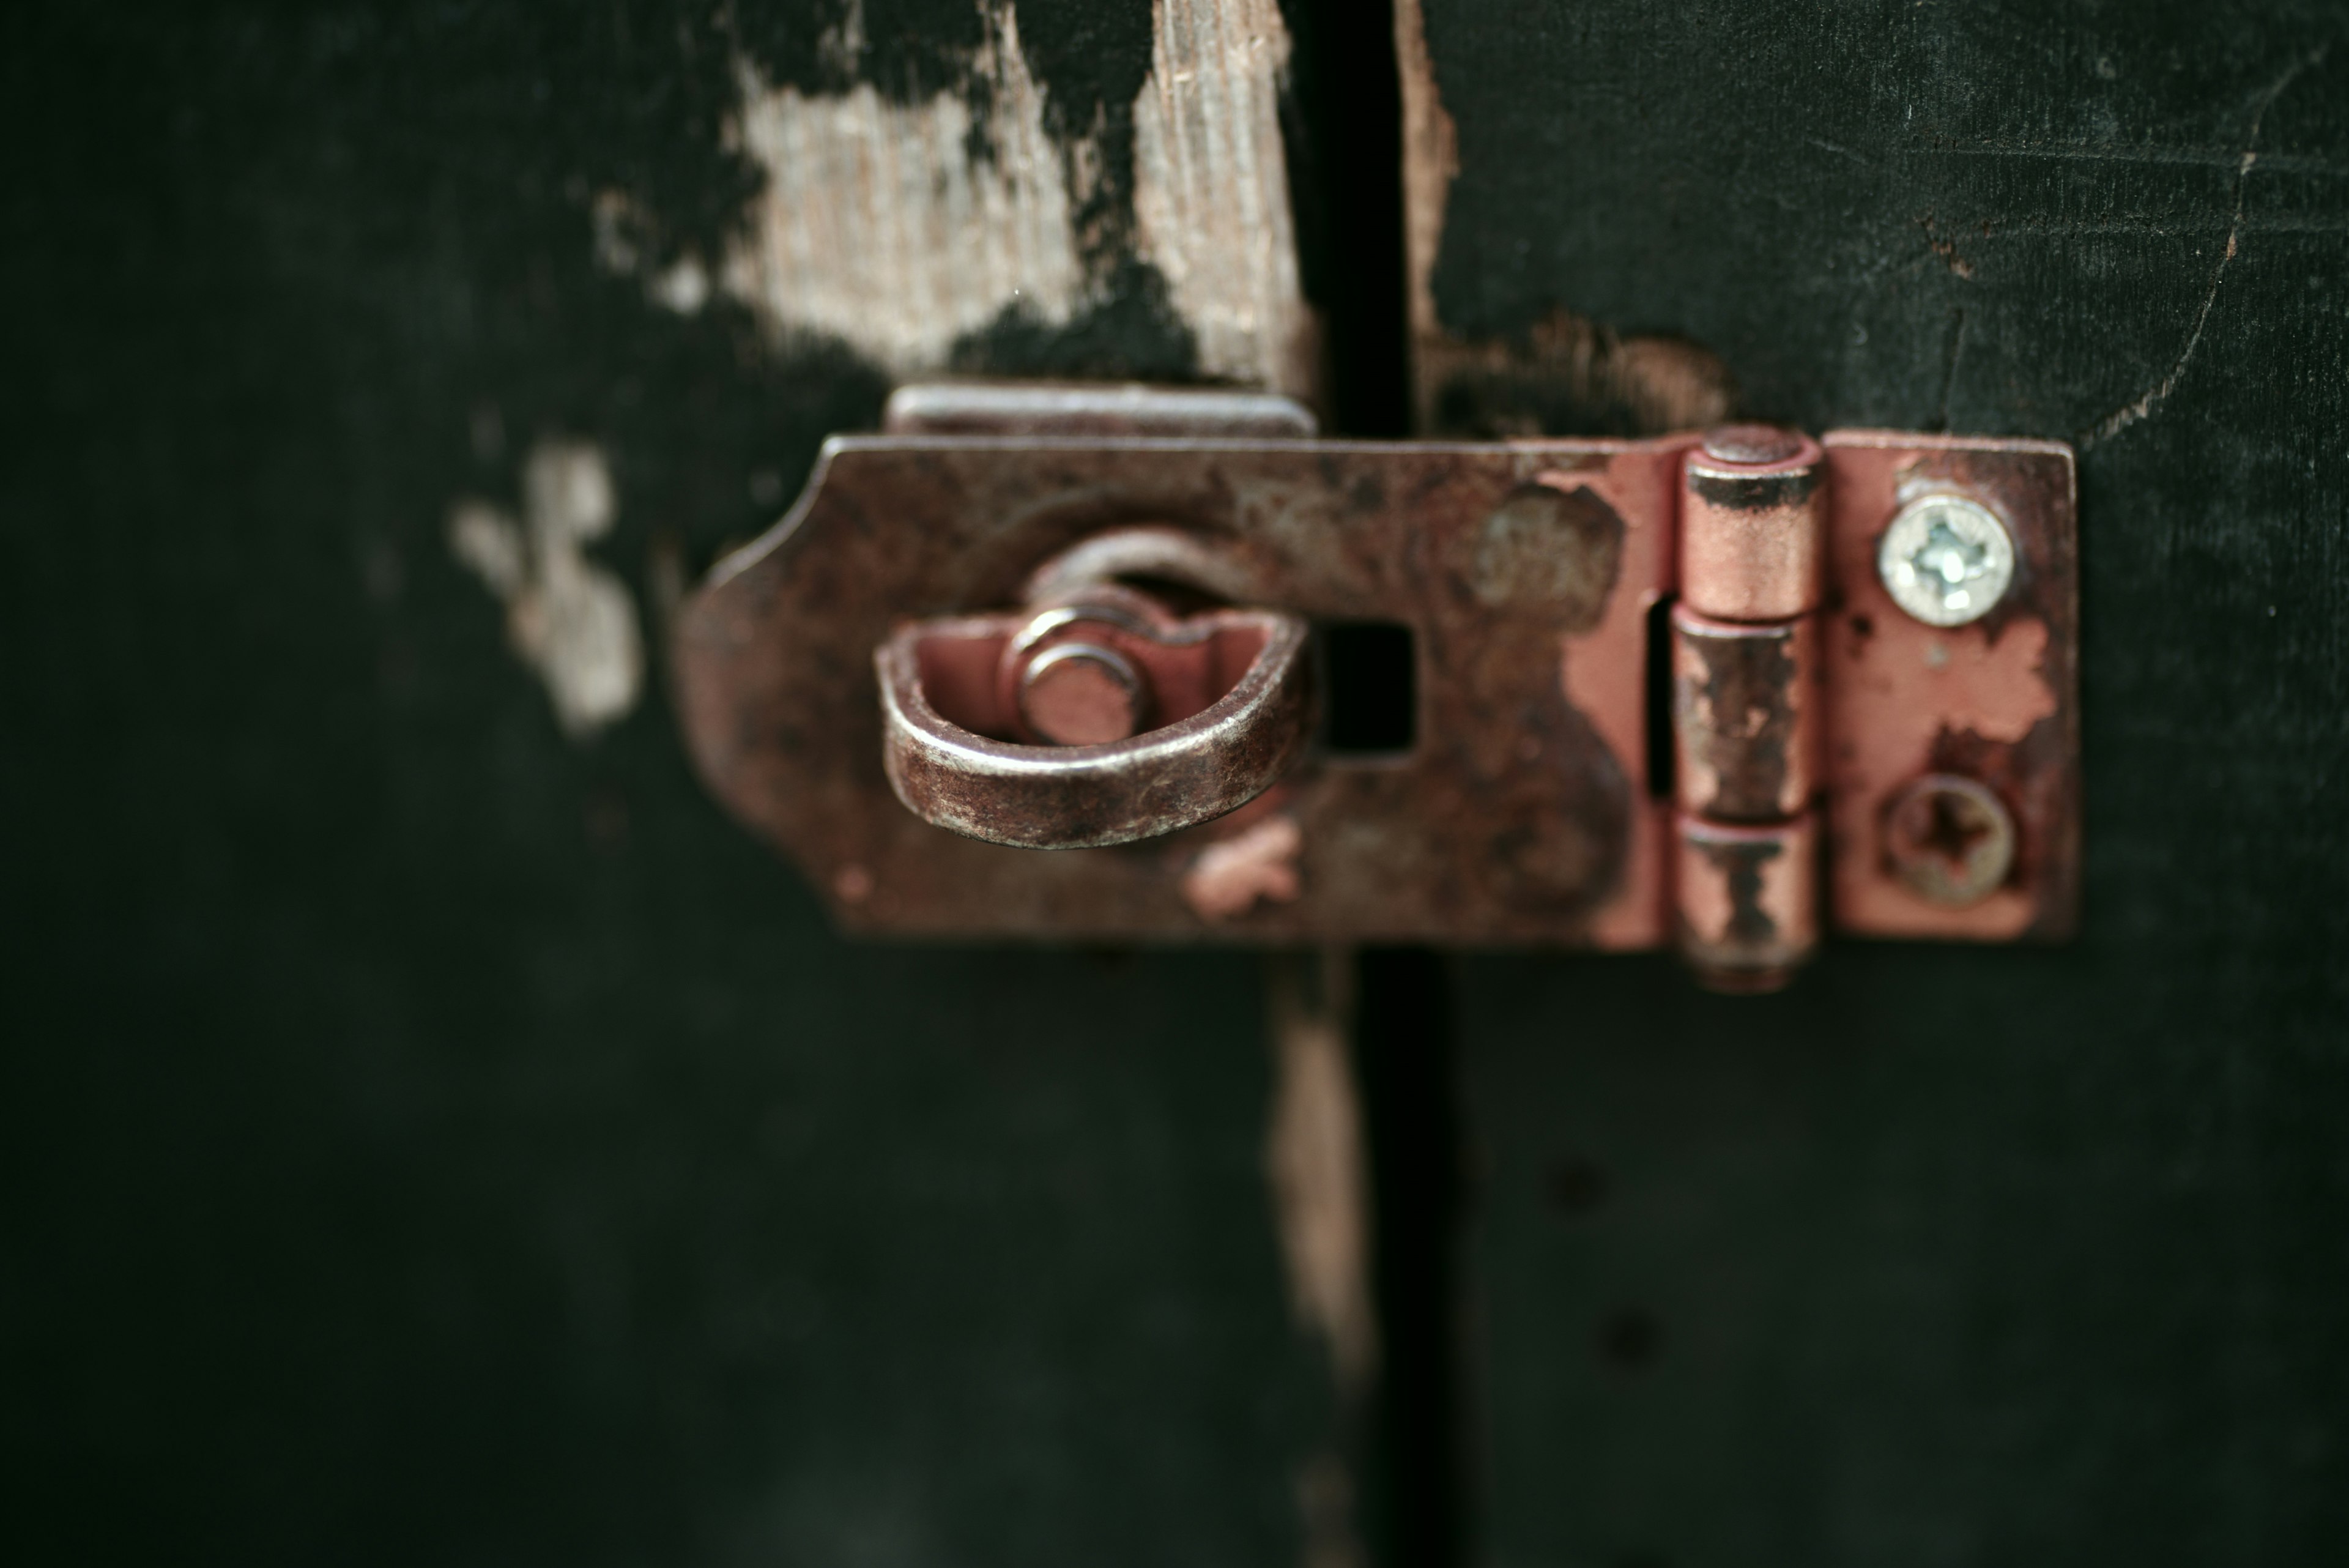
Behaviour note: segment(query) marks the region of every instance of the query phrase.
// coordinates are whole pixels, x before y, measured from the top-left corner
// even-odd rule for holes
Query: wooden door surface
[[[625,1],[615,5],[34,5],[0,25],[8,135],[5,781],[7,1231],[0,1306],[15,1554],[47,1562],[808,1563],[1283,1562],[1351,1530],[1331,1344],[1361,1359],[1365,1308],[1299,1311],[1266,1158],[1289,1060],[1270,1049],[1255,955],[845,944],[794,874],[724,817],[689,772],[666,692],[665,616],[715,556],[778,517],[829,432],[871,427],[895,381],[943,370],[1295,383],[1308,366],[1277,109],[1288,39],[1269,6]]]
[[[0,770],[8,906],[0,1417],[19,1554],[35,1562],[1582,1565],[2327,1563],[2349,1550],[2349,16],[2334,5],[1702,5],[1675,0],[764,0],[294,6],[39,3],[0,25],[8,148]],[[2054,950],[1834,943],[1783,996],[1711,997],[1666,958],[851,943],[828,928],[817,892],[719,812],[688,770],[667,689],[666,618],[711,562],[781,514],[828,433],[872,428],[891,386],[939,374],[1200,382],[1288,392],[1354,436],[1663,432],[1731,417],[2065,439],[2079,449],[2087,874],[2082,937]]]
[[[1418,407],[1431,429],[1651,430],[1738,413],[1796,422],[2060,438],[2079,449],[2086,881],[2080,940],[2046,951],[1837,943],[1782,997],[1709,998],[1655,961],[1471,957],[1456,971],[1473,1192],[1466,1260],[1476,1562],[1529,1563],[2319,1563],[2349,1550],[2348,1159],[2334,1127],[2349,1106],[2349,835],[2344,826],[2349,512],[2349,21],[2336,5],[1419,4],[1403,5]]]

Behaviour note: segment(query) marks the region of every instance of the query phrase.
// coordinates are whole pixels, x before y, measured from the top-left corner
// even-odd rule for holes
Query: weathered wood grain
[[[1314,323],[1300,289],[1278,111],[1290,40],[1275,0],[1149,0],[1146,31],[1096,22],[1106,60],[1084,59],[1085,25],[1045,7],[1041,70],[1030,62],[1037,35],[1012,0],[965,0],[917,8],[948,14],[963,41],[926,47],[926,78],[911,81],[879,7],[850,4],[814,36],[812,69],[764,61],[754,46],[737,51],[741,102],[726,133],[756,167],[762,187],[719,256],[679,255],[650,276],[657,296],[691,311],[716,288],[750,306],[778,341],[812,333],[846,342],[898,378],[990,368],[998,342],[1084,337],[1087,320],[1133,309],[1159,312],[1160,350],[1136,369],[1168,379],[1207,379],[1312,397],[1318,386]],[[1118,351],[1074,345],[1067,369],[1114,375]],[[646,192],[611,192],[617,212],[655,226]],[[629,270],[654,247],[626,244],[616,254]]]
[[[943,370],[955,343],[1012,309],[1050,327],[1066,326],[1089,284],[1080,254],[1071,180],[1082,154],[1059,147],[1044,127],[1042,89],[1027,65],[1014,10],[979,7],[985,31],[968,60],[966,79],[912,102],[891,102],[870,79],[837,92],[771,85],[745,59],[738,138],[765,179],[744,236],[722,261],[722,286],[755,308],[778,336],[813,331],[848,341],[898,378]],[[858,24],[831,40],[851,71],[867,49]]]

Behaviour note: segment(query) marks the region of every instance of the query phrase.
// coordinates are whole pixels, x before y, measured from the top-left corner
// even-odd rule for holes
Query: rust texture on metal
[[[2000,940],[2065,939],[2077,925],[2080,841],[2074,461],[2061,443],[1857,431],[1830,433],[1826,441],[1836,502],[1829,547],[1830,608],[1826,621],[1831,898],[1837,929],[1857,935]],[[1903,611],[1879,576],[1883,537],[1898,514],[1935,494],[1956,497],[1989,510],[2013,542],[2012,575],[1992,610],[1965,625],[1932,627]],[[1985,888],[1996,840],[2011,839],[2002,873]],[[1950,793],[1949,779],[1985,791],[1990,805]]]
[[[1293,763],[1309,733],[1310,692],[1306,677],[1307,623],[1279,611],[1226,610],[1154,626],[1112,608],[1077,605],[1039,614],[938,619],[903,626],[875,654],[887,780],[899,801],[921,820],[995,844],[1051,849],[1092,848],[1157,836],[1221,816],[1260,794]],[[1128,714],[1152,713],[1154,727],[1088,743],[1061,743],[1034,732],[1035,672],[1070,669],[1071,658],[1112,672],[1136,700]],[[1102,716],[1090,702],[1062,716],[1088,724]]]
[[[1720,825],[1686,814],[1679,818],[1676,888],[1677,938],[1682,953],[1706,984],[1728,992],[1757,992],[1779,989],[1815,950],[1819,938],[1818,878],[1815,871],[1819,847],[1816,813],[1806,813],[1791,821],[1764,826]]]
[[[1667,940],[1668,827],[1644,780],[1646,611],[1669,587],[1682,441],[1550,441],[1503,446],[1078,436],[983,437],[913,434],[834,440],[789,517],[722,565],[680,611],[675,663],[678,703],[698,771],[730,811],[805,867],[847,928],[880,931],[1173,940],[1384,940],[1643,948]],[[884,713],[872,651],[913,619],[972,616],[1107,577],[1193,587],[1206,602],[1272,607],[1309,621],[1388,621],[1410,629],[1417,659],[1415,740],[1406,754],[1356,757],[1311,747],[1244,813],[1143,843],[1041,855],[945,832],[899,805],[884,768]],[[916,653],[901,640],[882,661],[910,724]]]
[[[1807,435],[1764,426],[1732,426],[1715,432],[1688,455],[1682,515],[1681,601],[1714,619],[1755,622],[1783,621],[1805,614],[1820,603],[1822,514],[1826,504],[1822,447]]]
[[[1827,495],[1822,447],[1806,434],[1775,426],[1743,423],[1711,430],[1685,461],[1681,536],[1682,599],[1671,617],[1679,846],[1676,873],[1679,945],[1702,980],[1724,990],[1773,990],[1812,954],[1818,937],[1817,837],[1812,820],[1819,737],[1817,607]]]
[[[894,432],[831,441],[791,514],[720,566],[679,611],[672,668],[694,763],[727,808],[806,868],[846,928],[874,932],[1259,942],[1381,940],[1641,949],[1678,942],[1712,984],[1765,989],[1810,952],[1824,919],[1850,934],[2004,940],[2064,936],[2075,920],[2079,844],[2071,456],[2057,443],[1743,427],[1644,441],[1376,443],[1309,440],[1310,419],[1227,394],[968,389],[902,394]],[[1344,754],[1311,737],[1310,626],[1392,622],[1411,634],[1414,738],[1402,753]],[[1878,575],[1894,516],[1927,517],[1921,542],[1896,552],[1921,583],[1976,582],[1963,510],[1917,506],[1937,494],[1988,510],[2013,546],[1995,606],[1968,624],[1931,626],[1901,611]],[[1679,587],[1671,636],[1676,786],[1659,799],[1646,776],[1650,611]]]
[[[1816,691],[1816,631],[1812,617],[1768,626],[1717,621],[1675,605],[1671,616],[1676,774],[1682,806],[1718,822],[1761,823],[1792,817],[1809,805],[1816,788],[1820,707]]]

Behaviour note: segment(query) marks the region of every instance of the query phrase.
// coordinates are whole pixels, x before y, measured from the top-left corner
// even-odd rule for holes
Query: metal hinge
[[[1327,441],[1288,400],[1227,392],[950,385],[901,389],[880,435],[834,438],[790,515],[720,566],[682,610],[675,645],[678,700],[693,755],[717,797],[815,877],[844,926],[876,932],[1124,940],[1350,940],[1682,950],[1712,984],[1775,987],[1814,950],[1821,932],[1990,940],[2062,939],[2075,923],[2079,855],[2073,460],[2061,442],[1747,425],[1648,440],[1544,440],[1478,444]]]

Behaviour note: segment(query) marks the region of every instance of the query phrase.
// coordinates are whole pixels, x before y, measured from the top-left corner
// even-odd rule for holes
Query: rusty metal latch
[[[2077,918],[2078,818],[2073,454],[2060,442],[1746,425],[1645,441],[1547,440],[1486,444],[1331,442],[1287,399],[1224,392],[950,385],[901,389],[881,435],[834,438],[789,516],[720,565],[679,616],[678,697],[696,763],[722,803],[815,876],[845,926],[879,932],[1135,940],[1355,940],[1682,950],[1709,982],[1734,990],[1775,987],[1815,950],[1820,932],[1989,940],[2062,939]],[[1392,721],[1369,745],[1340,732],[1365,692]]]
[[[1221,609],[1179,620],[1143,594],[1102,582],[1010,616],[947,618],[907,624],[884,643],[876,661],[884,721],[884,763],[895,795],[924,820],[982,840],[1032,848],[1083,848],[1150,838],[1220,817],[1262,794],[1297,758],[1308,734],[1307,623],[1278,611]]]

